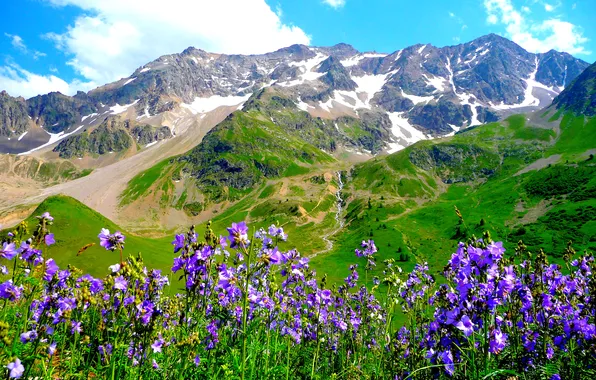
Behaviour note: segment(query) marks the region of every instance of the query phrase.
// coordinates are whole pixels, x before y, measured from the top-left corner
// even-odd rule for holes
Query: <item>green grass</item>
[[[378,263],[387,258],[398,258],[401,251],[409,254],[410,261],[398,264],[408,270],[417,262],[428,262],[432,272],[438,275],[449,256],[466,233],[481,237],[484,231],[490,231],[494,239],[504,241],[506,247],[511,253],[521,238],[533,252],[543,248],[556,261],[570,239],[578,249],[596,250],[596,227],[594,211],[596,206],[596,172],[593,161],[586,161],[585,153],[588,148],[594,149],[594,121],[567,115],[562,118],[560,136],[553,130],[527,126],[525,116],[511,116],[506,121],[479,126],[448,139],[421,142],[390,156],[376,158],[353,169],[352,188],[360,195],[347,206],[347,218],[350,222],[343,233],[337,237],[337,248],[331,253],[315,258],[313,266],[325,269],[336,282],[348,274],[347,266],[355,259],[353,251],[363,239],[374,239],[379,249]],[[428,178],[440,181],[441,170],[431,167],[428,171],[412,165],[411,152],[415,150],[427,150],[433,147],[452,147],[455,145],[476,146],[498,158],[500,165],[483,181],[469,181],[448,185],[445,192],[434,191],[435,199],[426,199],[415,191],[400,191],[399,183],[405,176],[415,189],[434,188]],[[568,158],[568,164],[555,165],[518,176],[513,175],[537,159],[559,153]],[[471,162],[464,158],[455,167],[453,161],[449,163],[448,176],[488,166],[487,161]],[[540,207],[541,201],[552,205],[538,213],[536,220],[522,223],[523,217],[533,208]],[[463,214],[465,224],[460,226],[455,207]],[[418,194],[417,203],[407,201]],[[382,264],[373,273],[381,274]],[[367,197],[372,199],[370,207],[366,201]]]
[[[52,196],[43,201],[26,221],[32,232],[39,221],[34,217],[48,211],[54,218],[54,222],[50,229],[55,235],[56,244],[44,249],[44,257],[53,258],[61,268],[71,265],[95,276],[104,276],[109,273],[108,267],[119,262],[119,253],[106,251],[99,243],[98,235],[102,228],[107,228],[112,232],[119,230],[126,235],[125,254],[134,255],[140,252],[148,266],[163,270],[164,274],[169,273],[172,263],[173,255],[170,243],[172,239],[168,236],[160,239],[150,239],[133,235],[123,230],[111,221],[73,198],[65,196]],[[87,244],[94,244],[79,255],[76,253]]]
[[[152,167],[138,174],[129,181],[127,187],[121,195],[120,205],[125,205],[130,203],[146,195],[147,195],[153,184],[155,184],[158,180],[164,176],[164,171],[171,169],[171,165],[172,157],[164,160]]]

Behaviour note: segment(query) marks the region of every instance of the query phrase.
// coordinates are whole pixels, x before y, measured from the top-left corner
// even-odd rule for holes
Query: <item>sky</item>
[[[0,90],[6,90],[10,95],[28,98],[53,91],[71,95],[129,76],[135,69],[165,54],[177,53],[191,46],[218,53],[254,54],[268,52],[297,43],[315,46],[328,46],[343,42],[353,45],[357,50],[389,53],[420,42],[438,46],[457,45],[489,33],[496,33],[512,40],[530,52],[539,53],[553,49],[567,52],[592,64],[596,59],[596,0],[297,0],[0,0],[0,12],[4,21],[0,24]]]

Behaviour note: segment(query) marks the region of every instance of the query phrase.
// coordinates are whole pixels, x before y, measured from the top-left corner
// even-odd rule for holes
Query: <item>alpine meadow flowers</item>
[[[492,241],[490,235],[460,243],[441,273],[431,273],[427,263],[418,263],[410,273],[402,272],[393,259],[385,260],[383,276],[368,282],[369,273],[377,266],[377,245],[370,239],[350,254],[356,262],[342,283],[328,285],[326,276],[319,276],[299,251],[279,248],[288,238],[282,227],[273,225],[250,234],[246,222],[233,223],[224,236],[216,235],[209,224],[201,237],[192,226],[186,233],[176,235],[172,243],[172,266],[169,274],[145,267],[140,254],[125,256],[125,235],[102,228],[97,238],[107,254],[117,255],[103,278],[95,278],[72,267],[60,268],[54,259],[42,256],[44,248],[56,252],[59,247],[50,229],[54,220],[48,212],[39,217],[39,226],[31,237],[22,224],[1,242],[0,311],[0,364],[5,378],[105,378],[117,379],[162,378],[248,378],[252,379],[333,378],[409,379],[413,378],[474,379],[504,378],[547,379],[591,378],[596,372],[596,281],[594,277],[594,257],[590,254],[576,255],[570,245],[564,253],[566,268],[549,263],[543,251],[533,255],[521,244],[509,255],[501,243]]]

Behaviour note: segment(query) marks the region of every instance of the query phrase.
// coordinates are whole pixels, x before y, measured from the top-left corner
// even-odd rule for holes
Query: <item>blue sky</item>
[[[191,45],[208,51],[228,53],[262,53],[295,43],[326,46],[342,42],[348,43],[362,51],[390,52],[418,43],[430,43],[436,46],[455,45],[492,32],[511,39],[531,52],[542,52],[552,49],[566,51],[589,62],[596,60],[596,0],[429,0],[423,1],[395,0],[20,0],[0,2],[3,23],[0,27],[0,90],[7,90],[11,95],[28,97],[51,91],[73,94],[78,90],[86,90],[128,76],[136,68],[164,54],[179,52]]]

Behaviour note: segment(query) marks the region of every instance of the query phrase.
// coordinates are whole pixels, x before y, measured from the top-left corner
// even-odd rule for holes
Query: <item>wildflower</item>
[[[474,324],[467,315],[463,315],[459,322],[455,323],[455,327],[463,331],[465,336],[468,337],[473,334],[474,330]]]
[[[232,223],[232,227],[227,228],[229,235],[228,239],[229,239],[231,243],[229,247],[234,248],[238,246],[242,247],[246,247],[249,243],[248,234],[248,228],[245,222],[238,223]]]
[[[18,253],[16,249],[16,247],[14,243],[10,243],[4,242],[1,250],[0,251],[0,257],[4,258],[8,260],[12,260],[17,254]]]
[[[16,358],[14,362],[9,363],[6,367],[10,372],[9,375],[10,378],[19,378],[23,375],[24,371],[24,368],[19,358]]]
[[[116,273],[121,269],[121,265],[119,264],[116,264],[109,266],[109,268],[112,273]]]
[[[5,299],[12,301],[18,300],[21,296],[22,292],[22,286],[18,286],[18,287],[14,285],[12,280],[9,280],[0,284],[0,298]]]
[[[171,244],[174,245],[174,253],[176,253],[180,251],[185,245],[185,236],[182,234],[177,234],[179,235],[175,235],[175,239],[173,240]]]
[[[152,367],[155,369],[159,369],[159,366],[155,359],[152,359]]]
[[[119,276],[115,278],[114,283],[114,289],[120,290],[124,292],[127,288],[127,283],[126,279],[122,276]]]
[[[46,281],[51,281],[53,277],[59,269],[58,265],[57,265],[53,259],[47,259],[45,263],[45,270],[43,278]]]
[[[439,356],[441,360],[445,365],[445,371],[451,376],[454,374],[455,370],[454,362],[453,360],[453,356],[450,350],[440,352]]]
[[[195,366],[199,366],[199,365],[201,361],[200,356],[197,354],[194,359]]]
[[[103,228],[98,236],[100,240],[100,245],[106,249],[113,251],[118,248],[122,248],[124,244],[125,237],[120,231],[116,231],[114,234],[110,234],[110,230]]]
[[[30,331],[28,331],[21,334],[20,337],[20,341],[25,344],[26,343],[30,341],[35,340],[37,337],[37,332],[34,330]]]
[[[79,333],[79,335],[82,331],[81,322],[71,321],[71,334]]]
[[[44,219],[47,221],[52,222],[54,219],[50,214],[49,212],[44,212],[41,216],[41,217],[39,218]]]
[[[505,347],[506,346],[507,338],[507,334],[502,333],[499,329],[495,329],[492,335],[489,345],[489,349],[491,353],[496,354],[500,353]]]
[[[55,240],[54,235],[53,233],[48,233],[50,234],[46,234],[44,238],[45,242],[46,245],[49,246],[55,244]]]
[[[57,344],[58,343],[54,342],[50,344],[48,348],[48,354],[49,356],[53,356],[54,355],[56,351]]]
[[[553,374],[550,379],[551,380],[561,380],[561,378],[559,374]]]
[[[161,353],[162,351],[162,347],[164,343],[164,341],[162,338],[159,338],[151,345],[151,349],[152,347],[154,353]]]

